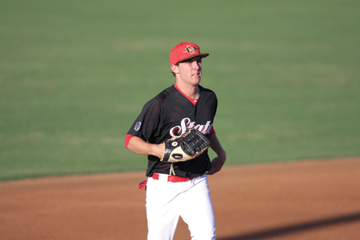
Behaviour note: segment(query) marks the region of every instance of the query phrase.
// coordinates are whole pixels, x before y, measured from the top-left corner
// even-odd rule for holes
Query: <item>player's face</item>
[[[201,58],[197,57],[191,59],[184,62],[179,63],[177,67],[177,72],[179,75],[179,80],[184,81],[182,82],[188,84],[193,85],[197,85],[201,82],[202,66]]]

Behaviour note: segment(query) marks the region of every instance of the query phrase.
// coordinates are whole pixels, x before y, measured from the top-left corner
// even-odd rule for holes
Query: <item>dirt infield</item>
[[[360,158],[344,158],[344,159],[248,165],[225,167],[220,173],[209,177],[210,186],[216,218],[218,240],[225,240],[286,240],[310,240],[351,240],[360,239]],[[145,178],[143,172],[137,173],[60,177],[4,182],[0,183],[0,239],[9,240],[25,239],[30,240],[52,239],[83,240],[131,240],[146,239],[145,191],[137,189],[138,183]],[[190,239],[186,225],[180,220],[175,239],[179,240]]]

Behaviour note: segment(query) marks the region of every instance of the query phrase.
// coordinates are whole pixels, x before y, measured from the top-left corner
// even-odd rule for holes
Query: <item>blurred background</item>
[[[175,1],[71,0],[0,0],[0,180],[58,175],[134,171],[145,171],[147,164],[146,157],[134,154],[124,148],[125,135],[146,101],[175,82],[170,70],[169,55],[171,48],[181,42],[191,41],[200,45],[202,51],[211,55],[203,61],[202,85],[215,91],[220,102],[214,124],[217,134],[228,154],[226,165],[309,159],[322,159],[360,155],[360,2],[355,0],[292,0],[250,1],[224,0]]]

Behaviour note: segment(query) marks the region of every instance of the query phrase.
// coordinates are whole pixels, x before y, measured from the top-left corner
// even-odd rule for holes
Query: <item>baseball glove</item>
[[[188,129],[186,132],[178,137],[174,137],[170,139],[165,142],[165,148],[164,155],[160,161],[175,163],[173,162],[182,162],[187,161],[193,159],[202,154],[205,150],[209,148],[210,142],[199,130],[195,129]]]

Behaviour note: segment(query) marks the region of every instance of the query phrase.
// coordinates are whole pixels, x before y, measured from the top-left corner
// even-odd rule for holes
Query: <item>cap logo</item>
[[[196,52],[198,50],[200,50],[200,48],[197,48],[191,45],[188,45],[185,49],[184,53],[188,53],[192,54]]]

